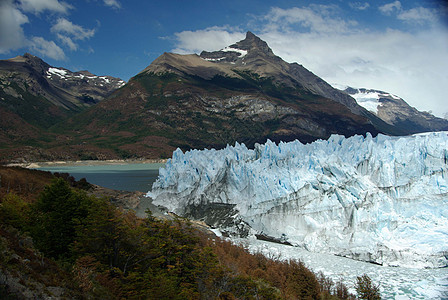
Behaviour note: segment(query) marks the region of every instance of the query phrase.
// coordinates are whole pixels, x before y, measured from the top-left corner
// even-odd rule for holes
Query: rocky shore
[[[132,164],[143,164],[148,163],[146,164],[157,163],[166,163],[167,159],[144,159],[122,160],[115,159],[113,160],[90,160],[68,161],[54,161],[36,162],[14,163],[9,163],[4,166],[11,167],[21,167],[25,168],[34,169],[46,167],[61,166],[82,166],[105,165],[109,165]]]

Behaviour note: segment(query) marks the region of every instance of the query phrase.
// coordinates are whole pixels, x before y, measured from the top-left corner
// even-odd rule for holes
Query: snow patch
[[[376,114],[378,114],[378,106],[379,106],[383,105],[379,102],[380,96],[381,96],[385,95],[377,92],[362,92],[358,90],[359,91],[355,94],[350,95],[356,100],[359,105],[372,112]]]
[[[63,78],[67,75],[67,71],[65,70],[51,67],[47,70],[47,74],[50,76],[52,75],[56,75],[62,78]]]
[[[353,89],[357,91],[355,94],[350,94],[357,102],[361,106],[370,111],[378,115],[378,108],[383,104],[378,100],[381,98],[388,98],[386,97],[392,98],[396,100],[402,100],[402,98],[392,94],[380,91],[375,90],[361,89]],[[336,83],[332,83],[331,86],[342,91],[346,91],[347,89],[352,88],[346,85]]]
[[[119,88],[125,85],[126,83],[125,81],[121,80],[112,81],[108,76],[102,76],[90,75],[92,76],[85,75],[81,73],[72,73],[66,70],[57,68],[50,67],[47,71],[47,78],[51,79],[53,75],[55,75],[62,79],[71,79],[69,78],[81,79],[81,80],[86,78],[88,82],[91,80],[96,80],[100,79],[105,83],[99,83],[99,85],[102,86],[107,85],[114,84]],[[98,83],[95,83],[95,85],[98,85]]]
[[[204,60],[209,61],[220,61],[226,59],[226,57],[222,57],[220,58],[203,58]]]
[[[103,80],[108,84],[110,83],[110,80],[105,76],[101,76],[103,77],[98,77]]]
[[[225,52],[236,52],[240,54],[239,58],[241,58],[247,55],[248,51],[246,50],[239,49],[235,48],[227,47],[225,48],[220,50],[220,51]]]

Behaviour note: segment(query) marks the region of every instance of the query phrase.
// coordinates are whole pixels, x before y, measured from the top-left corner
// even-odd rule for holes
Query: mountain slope
[[[423,125],[408,114],[396,123],[359,105],[347,92],[336,89],[297,63],[287,63],[273,53],[267,44],[249,31],[245,39],[218,51],[186,55],[164,53],[125,85],[123,81],[105,76],[96,76],[86,72],[72,72],[66,69],[52,67],[30,54],[0,62],[0,108],[6,112],[0,132],[0,139],[5,142],[0,149],[0,155],[8,160],[25,156],[31,159],[95,159],[145,157],[149,158],[170,157],[172,152],[179,147],[183,149],[221,148],[239,141],[250,147],[269,139],[276,142],[299,139],[302,143],[328,138],[332,133],[347,136],[370,133],[375,135],[380,132],[392,135],[405,135],[411,132],[423,131]],[[431,124],[435,121],[427,118],[427,122]],[[438,130],[444,126],[430,128]]]
[[[50,127],[94,105],[125,84],[121,79],[105,76],[96,76],[86,71],[72,72],[66,69],[52,67],[39,58],[30,54],[27,54],[6,60],[0,60],[0,160],[7,161],[14,159],[44,159],[48,160],[71,157],[71,150],[61,149],[65,143],[66,138],[47,131]],[[46,150],[51,147],[54,150]]]
[[[334,100],[350,108],[351,111],[357,114],[365,113],[363,108],[357,105],[356,101],[345,93],[335,89],[320,78],[309,71],[302,66],[296,63],[289,64],[274,54],[267,44],[252,33],[248,32],[245,39],[221,50],[212,52],[203,51],[199,56],[194,54],[188,55],[182,55],[169,53],[165,53],[140,73],[152,73],[159,74],[165,72],[172,72],[181,76],[186,74],[197,76],[209,80],[216,76],[223,76],[240,79],[244,79],[240,72],[257,74],[260,78],[271,78],[275,84],[295,89],[300,88],[307,92]]]
[[[52,67],[37,57],[29,54],[9,59],[0,61],[0,106],[21,117],[24,121],[36,126],[46,128],[67,117],[97,103],[125,84],[121,79],[105,76],[96,76],[86,71],[78,72],[72,72],[66,69]]]
[[[185,149],[213,147],[222,148],[237,141],[246,143],[249,147],[269,139],[276,141],[288,141],[296,139],[306,142],[328,137],[335,132],[347,136],[369,132],[375,134],[379,131],[363,115],[369,113],[357,104],[353,98],[342,92],[334,89],[322,80],[297,64],[288,64],[275,55],[265,42],[248,32],[246,39],[220,51],[188,55],[165,53],[106,100],[71,119],[62,130],[72,129],[85,132],[86,138],[77,140],[111,148],[122,153],[152,156],[168,156],[178,147]],[[93,140],[101,134],[101,141]],[[335,95],[336,101],[330,98],[331,94]]]
[[[396,127],[404,131],[408,134],[435,131],[448,131],[448,120],[436,117],[428,112],[422,112],[412,107],[401,98],[386,92],[372,89],[366,89],[364,88],[358,89],[350,87],[345,87],[343,91],[355,98],[359,104],[363,106],[387,123]]]

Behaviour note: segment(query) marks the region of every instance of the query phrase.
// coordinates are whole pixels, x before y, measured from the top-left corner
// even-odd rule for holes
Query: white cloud
[[[95,29],[86,29],[79,25],[74,24],[70,21],[64,18],[59,18],[56,23],[51,27],[51,31],[55,33],[64,34],[71,37],[76,40],[83,40],[91,38],[95,33]]]
[[[342,35],[329,35],[294,33],[271,32],[261,35],[262,39],[266,40],[276,54],[290,62],[298,62],[328,82],[346,84],[355,87],[362,87],[380,89],[397,95],[403,98],[411,105],[421,110],[433,110],[439,117],[447,110],[445,86],[448,86],[448,75],[446,71],[448,67],[448,44],[438,37],[446,33],[436,30],[428,30],[412,34],[394,30],[389,30],[385,32],[364,32]]]
[[[41,37],[33,37],[30,41],[30,48],[34,51],[45,57],[51,58],[57,60],[64,60],[67,58],[66,57],[63,50],[57,45],[52,41],[48,41]]]
[[[293,25],[300,26],[313,32],[328,33],[344,32],[348,30],[351,26],[356,24],[356,22],[346,22],[340,18],[334,17],[334,13],[337,8],[336,6],[320,5],[311,5],[308,7],[300,8],[296,7],[288,9],[284,9],[275,7],[271,9],[269,13],[264,17],[269,23],[267,30],[285,30]]]
[[[121,7],[121,5],[119,1],[115,0],[104,0],[104,4],[107,6],[117,9],[120,9]]]
[[[51,32],[55,33],[59,40],[72,51],[78,50],[78,44],[73,41],[80,40],[84,40],[89,39],[95,35],[95,29],[86,29],[79,25],[74,24],[70,21],[64,18],[59,18],[55,24],[51,28]]]
[[[265,21],[258,25],[260,38],[266,41],[276,54],[289,62],[297,62],[330,83],[337,83],[360,87],[379,89],[398,95],[410,104],[420,110],[433,111],[437,116],[441,116],[448,111],[446,92],[448,84],[448,40],[440,37],[447,36],[447,29],[442,26],[434,26],[409,32],[394,30],[374,31],[353,26],[355,22],[341,20],[338,16],[337,10],[326,10],[321,13],[312,7],[288,9],[272,9],[265,17],[260,19]],[[176,33],[176,50],[185,53],[199,52],[203,50],[218,50],[244,38],[244,34],[238,30],[230,30],[226,27],[220,28],[215,27],[202,30]],[[337,29],[331,30],[321,20],[333,25]],[[398,2],[394,2],[394,7],[399,6]]]
[[[369,8],[370,6],[371,5],[367,2],[350,2],[349,5],[351,8],[359,10],[365,10]]]
[[[400,1],[396,1],[379,7],[379,9],[383,14],[391,16],[392,14],[396,14],[397,19],[415,25],[429,24],[433,25],[437,23],[439,19],[439,15],[441,15],[444,13],[442,10],[438,12],[436,10],[430,9],[423,7],[415,7],[407,10],[402,7]]]
[[[396,11],[400,11],[402,7],[400,1],[396,1],[389,3],[379,7],[379,9],[382,13],[386,15],[390,15],[394,12]]]
[[[78,45],[75,43],[73,41],[70,37],[62,35],[63,34],[57,34],[58,39],[72,51],[74,51],[78,50]]]
[[[28,47],[44,56],[60,60],[65,59],[65,55],[62,49],[53,41],[49,41],[41,37],[27,37],[22,26],[30,21],[25,13],[38,14],[47,11],[54,13],[65,14],[74,7],[66,3],[55,0],[21,0],[17,1],[11,0],[0,0],[0,53],[7,53],[12,50]],[[94,35],[94,30],[87,30],[77,25],[75,25],[61,17],[51,29],[55,32],[62,43],[72,50],[76,50],[77,46],[72,39],[79,40],[89,38]]]
[[[23,11],[38,14],[46,10],[54,12],[61,13],[65,14],[68,13],[68,10],[73,8],[72,6],[64,2],[61,2],[57,0],[19,0],[20,4],[20,7]]]
[[[236,42],[244,38],[245,37],[245,33],[235,28],[227,27],[211,27],[203,30],[191,31],[185,31],[175,34],[176,43],[177,47],[171,51],[182,54],[189,53],[200,53],[202,50],[211,51],[223,48]]]
[[[400,20],[407,22],[419,23],[420,24],[429,23],[433,23],[437,22],[437,16],[432,10],[422,7],[418,7],[402,11],[398,14],[397,18]]]
[[[23,47],[26,43],[26,38],[23,30],[22,25],[29,22],[28,17],[19,10],[14,5],[12,0],[0,0],[0,53],[7,53],[11,50],[17,49]]]

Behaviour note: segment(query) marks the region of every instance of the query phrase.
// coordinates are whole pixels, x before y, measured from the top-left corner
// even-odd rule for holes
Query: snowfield
[[[391,137],[380,135],[374,138],[370,135],[347,138],[337,135],[305,145],[298,141],[276,144],[269,141],[263,145],[256,145],[254,150],[247,149],[243,143],[220,150],[194,150],[184,153],[179,149],[174,152],[173,156],[159,172],[159,177],[147,195],[153,198],[153,204],[164,206],[182,216],[189,208],[214,203],[228,204],[234,207],[234,219],[239,220],[250,227],[250,232],[270,236],[314,252],[328,253],[383,265],[425,268],[446,267],[448,262],[448,136],[446,132],[404,137]],[[223,232],[229,228],[220,228]]]

